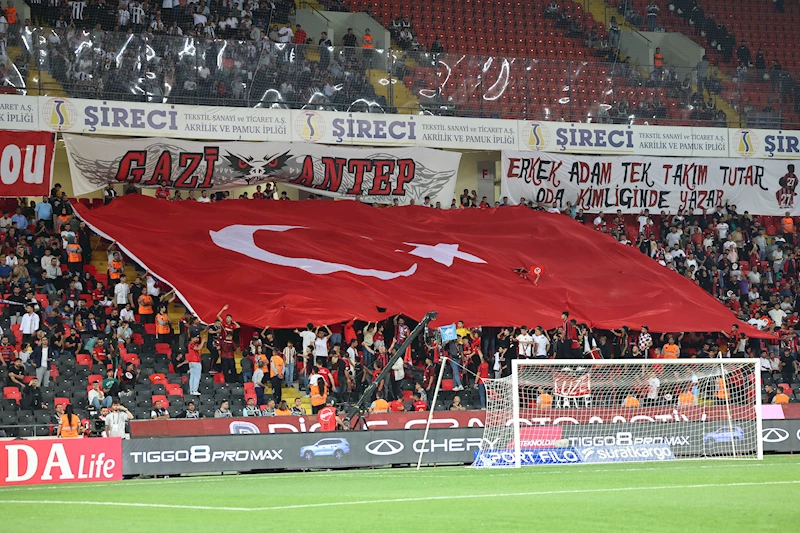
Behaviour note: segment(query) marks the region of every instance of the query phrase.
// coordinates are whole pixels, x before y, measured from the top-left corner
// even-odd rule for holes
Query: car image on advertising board
[[[727,443],[731,442],[735,439],[740,441],[744,440],[744,432],[742,428],[738,426],[734,426],[730,427],[721,427],[714,431],[715,432],[705,434],[703,439],[705,444],[714,443]]]
[[[301,447],[300,452],[300,456],[310,461],[319,456],[332,456],[336,459],[342,459],[345,455],[350,453],[350,446],[346,438],[324,438],[311,445]]]

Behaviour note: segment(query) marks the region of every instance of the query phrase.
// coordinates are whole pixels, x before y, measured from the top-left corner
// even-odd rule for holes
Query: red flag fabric
[[[379,208],[348,201],[283,201],[231,200],[216,203],[172,202],[131,194],[95,210],[76,205],[77,214],[98,233],[117,242],[127,254],[175,288],[201,320],[209,323],[224,304],[240,323],[281,328],[341,322],[356,318],[375,321],[401,313],[418,320],[429,310],[439,311],[438,324],[464,320],[467,325],[560,327],[562,310],[569,310],[572,318],[603,329],[648,326],[654,332],[728,331],[737,320],[729,310],[695,284],[633,249],[563,216],[513,206],[496,209],[440,210],[418,206]],[[536,286],[531,275],[522,275],[533,264],[544,269]],[[740,323],[742,331],[755,336],[765,336],[753,327]]]

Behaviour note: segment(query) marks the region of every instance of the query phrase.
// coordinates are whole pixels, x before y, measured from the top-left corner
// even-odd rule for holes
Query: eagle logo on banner
[[[240,179],[243,179],[248,185],[252,182],[260,182],[271,177],[281,177],[282,172],[288,169],[288,162],[292,157],[289,151],[284,152],[283,154],[268,156],[261,159],[250,156],[240,156],[229,152],[224,157],[228,162],[233,173]]]

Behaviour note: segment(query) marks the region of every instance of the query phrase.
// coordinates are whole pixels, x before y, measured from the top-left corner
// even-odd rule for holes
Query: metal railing
[[[642,123],[667,125],[788,127],[793,124],[781,113],[791,106],[793,85],[779,73],[731,71],[720,77],[713,68],[701,95],[697,92],[696,65],[668,66],[662,70],[618,61],[613,49],[598,39],[589,55],[573,41],[541,43],[549,57],[535,58],[512,57],[502,47],[492,55],[330,47],[272,42],[264,38],[244,40],[119,33],[62,28],[55,30],[35,29],[22,37],[19,54],[10,54],[3,80],[6,92],[56,94],[95,99],[221,106],[299,108],[360,112],[399,113],[580,122]],[[732,109],[738,112],[738,122],[724,113]],[[31,80],[35,87],[25,87],[26,80]]]

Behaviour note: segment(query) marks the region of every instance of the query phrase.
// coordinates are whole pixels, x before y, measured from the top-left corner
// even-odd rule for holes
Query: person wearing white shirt
[[[639,231],[640,235],[642,233],[644,228],[648,223],[649,219],[649,214],[648,216],[647,211],[646,211],[637,217],[637,221],[639,226]]]
[[[121,275],[119,283],[115,285],[114,289],[114,293],[115,297],[114,300],[118,308],[119,307],[123,307],[130,302],[130,286],[127,284],[125,275]]]
[[[287,25],[283,27],[279,30],[279,38],[281,43],[291,43],[294,37],[294,33],[291,27]]]
[[[544,333],[543,329],[539,325],[535,329],[535,333],[532,337],[534,344],[534,356],[538,358],[546,358],[548,350],[550,345],[550,341]]]
[[[305,353],[309,347],[314,347],[314,342],[317,336],[314,330],[313,324],[309,323],[306,330],[300,331],[296,329],[293,331],[302,338],[302,352]]]
[[[6,257],[5,262],[6,266],[13,269],[13,268],[17,266],[19,262],[17,256],[11,253],[9,253]]]
[[[23,335],[23,343],[31,342],[31,338],[40,327],[40,317],[35,313],[32,305],[28,304],[26,307],[26,312],[22,317],[20,325],[20,330]]]
[[[325,364],[329,355],[328,350],[328,342],[331,332],[327,326],[323,326],[326,330],[328,334],[327,336],[318,328],[316,332],[316,336],[314,340],[314,352],[315,364]],[[322,362],[316,362],[317,358],[322,358]]]
[[[533,342],[534,344],[533,338],[528,332],[527,327],[524,326],[520,328],[520,333],[517,335],[516,340],[518,344],[518,353],[520,357],[530,358],[532,354]]]
[[[147,294],[155,298],[159,296],[161,291],[157,284],[157,280],[153,276],[148,273],[146,277]]]
[[[200,197],[195,200],[199,203],[211,203],[211,200],[208,196],[207,190],[203,190]]]
[[[135,314],[132,309],[130,304],[126,304],[125,308],[120,311],[120,316],[121,320],[131,323],[135,322]]]
[[[351,371],[354,371],[358,357],[358,350],[357,346],[358,342],[357,339],[352,339],[350,345],[347,349],[347,354],[349,359],[351,363]]]
[[[768,312],[768,314],[775,324],[776,327],[780,328],[782,325],[783,319],[787,316],[786,312],[782,310],[779,303],[776,303],[773,309]]]
[[[679,245],[681,240],[682,232],[676,227],[672,227],[671,231],[667,234],[666,238],[667,244],[669,248],[673,248],[675,245]]]
[[[193,25],[195,26],[202,25],[200,24],[205,25],[207,22],[207,17],[198,11],[198,12],[193,13]]]
[[[751,285],[759,285],[761,281],[761,275],[759,271],[758,272],[758,267],[754,267],[747,275],[749,281]]]
[[[134,418],[131,412],[125,407],[121,405],[118,400],[113,400],[111,407],[111,412],[104,417],[105,427],[105,433],[107,437],[125,437],[125,422]]]
[[[726,239],[728,233],[729,227],[729,226],[726,222],[722,221],[720,221],[717,225],[716,230],[717,228],[717,233],[720,239],[722,240]]]
[[[657,403],[659,390],[660,386],[660,381],[653,372],[647,381],[648,388],[647,389],[647,397],[648,403],[653,404]]]

